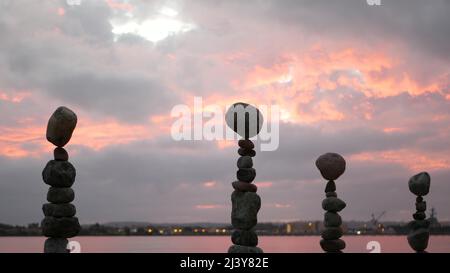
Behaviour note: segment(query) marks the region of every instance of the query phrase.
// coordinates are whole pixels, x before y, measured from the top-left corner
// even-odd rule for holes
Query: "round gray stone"
[[[256,176],[256,172],[254,168],[242,168],[238,170],[236,174],[238,180],[241,181],[250,183],[251,182],[255,179]]]
[[[322,208],[327,211],[334,212],[338,212],[340,211],[346,207],[346,203],[340,199],[336,197],[328,197],[324,199],[322,203]]]
[[[227,111],[225,115],[225,119],[228,126],[234,131],[245,139],[251,138],[257,135],[260,131],[262,127],[263,121],[263,117],[260,111],[255,107],[246,103],[239,102],[232,105]]]
[[[324,223],[325,227],[338,227],[342,224],[342,220],[340,215],[334,212],[326,212],[324,215]]]
[[[243,192],[257,192],[257,186],[251,183],[239,181],[234,181],[236,182],[232,182],[232,185],[235,190]]]
[[[341,240],[342,239],[330,240],[325,240],[323,238],[320,242],[320,245],[324,251],[329,252],[335,252],[343,250],[346,246],[345,241]]]
[[[245,246],[237,245],[233,245],[228,249],[228,253],[263,253],[263,251],[261,248],[254,246],[256,247]]]
[[[237,162],[237,167],[240,168],[252,168],[253,166],[253,162],[251,157],[249,156],[243,156],[239,158]]]
[[[339,239],[343,234],[343,229],[340,227],[328,227],[324,229],[323,229],[321,233],[321,237],[326,240],[332,240]]]
[[[63,217],[59,218],[47,216],[42,220],[41,224],[43,235],[47,237],[68,238],[74,237],[78,234],[81,229],[79,222],[77,217]]]
[[[321,155],[316,161],[316,166],[319,170],[322,176],[327,180],[335,180],[339,177],[345,172],[346,164],[345,159],[340,155],[336,153],[328,153]]]
[[[44,253],[70,253],[70,252],[67,247],[68,243],[68,240],[64,238],[47,238],[44,244]]]
[[[48,122],[46,136],[47,140],[53,144],[58,147],[62,147],[66,145],[70,140],[77,123],[77,117],[75,113],[71,110],[66,107],[62,106],[57,109],[50,118]]]
[[[257,223],[257,214],[261,206],[261,201],[260,196],[253,192],[246,192],[234,191],[231,196],[232,205],[232,209],[231,218],[233,227],[237,229],[248,230],[255,226]]]
[[[258,237],[256,233],[252,230],[235,230],[232,234],[231,238],[232,242],[236,245],[249,246],[256,246],[258,243]]]
[[[76,171],[74,167],[70,162],[66,161],[60,161],[52,160],[47,163],[42,173],[42,176],[45,183],[53,187],[71,187],[75,180],[76,175]]]
[[[59,217],[71,217],[75,215],[76,213],[76,209],[74,205],[72,204],[55,204],[47,203],[42,206],[42,209],[45,216],[49,216],[61,218]]]
[[[412,193],[418,196],[424,196],[428,194],[429,193],[430,185],[430,175],[426,172],[422,172],[420,173],[415,175],[411,177],[408,183],[409,189]]]
[[[420,228],[410,233],[407,237],[408,242],[412,249],[419,252],[423,251],[427,248],[429,239],[429,233],[428,229]]]
[[[60,204],[69,203],[73,201],[75,197],[75,195],[74,191],[70,188],[62,188],[50,187],[48,192],[47,195],[47,201],[51,203],[58,204]]]

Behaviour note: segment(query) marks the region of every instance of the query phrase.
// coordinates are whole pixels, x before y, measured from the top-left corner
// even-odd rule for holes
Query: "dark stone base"
[[[427,248],[430,234],[428,229],[422,228],[420,228],[416,230],[411,232],[407,237],[408,242],[412,249],[413,249],[418,252],[422,252],[423,251]]]
[[[64,238],[47,238],[44,245],[44,253],[69,253],[71,252],[67,249],[68,241],[68,240]]]
[[[235,245],[248,246],[249,246],[253,247],[258,245],[258,237],[256,233],[252,230],[235,230],[232,235],[231,240]]]
[[[63,217],[59,218],[47,216],[42,220],[41,224],[43,235],[47,237],[66,238],[76,237],[81,229],[79,222],[77,217]]]
[[[228,253],[263,253],[263,251],[262,249],[258,247],[254,247],[237,245],[233,245],[228,249]]]
[[[346,246],[345,241],[341,240],[342,239],[330,240],[325,240],[323,238],[320,242],[320,245],[324,251],[329,252],[335,252],[343,250]]]

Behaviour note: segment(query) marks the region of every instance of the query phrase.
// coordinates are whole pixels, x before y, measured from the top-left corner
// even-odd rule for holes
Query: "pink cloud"
[[[65,14],[65,9],[61,7],[57,9],[57,14],[60,16],[64,16]]]
[[[406,149],[399,150],[393,150],[374,152],[364,152],[356,154],[351,155],[349,159],[354,161],[369,162],[390,163],[399,164],[410,170],[415,172],[424,171],[441,170],[446,169],[450,169],[450,157],[447,152],[437,153],[418,151]]]
[[[27,91],[20,91],[8,92],[0,90],[0,100],[7,102],[18,103],[20,103],[25,99],[31,96],[31,93]]]
[[[259,188],[269,188],[273,186],[273,183],[269,181],[264,181],[260,182],[255,182],[255,185]]]
[[[92,120],[84,116],[79,118],[79,122],[68,145],[78,145],[88,147],[97,151],[109,146],[127,144],[136,141],[155,138],[161,132],[149,125],[134,125],[123,123],[113,119],[97,120]],[[53,147],[46,139],[46,126],[31,124],[35,120],[31,118],[22,119],[24,127],[10,127],[0,126],[0,155],[11,157],[39,156],[52,151]],[[20,121],[18,125],[22,125]]]
[[[276,208],[289,208],[292,206],[289,204],[285,204],[275,203],[274,206]]]
[[[110,8],[120,10],[128,11],[132,11],[134,8],[131,4],[123,2],[122,2],[119,0],[118,1],[114,0],[106,0],[106,2]]]
[[[204,210],[207,209],[219,209],[224,207],[223,205],[211,204],[198,204],[200,205],[196,205],[195,208],[198,209]]]
[[[217,182],[215,181],[207,181],[203,183],[203,186],[209,188],[215,187],[217,186]]]

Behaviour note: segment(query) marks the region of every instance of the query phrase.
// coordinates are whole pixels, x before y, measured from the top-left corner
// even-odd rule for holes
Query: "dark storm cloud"
[[[417,47],[422,51],[428,52],[436,57],[448,60],[450,48],[450,20],[448,16],[450,9],[450,2],[446,0],[424,1],[412,0],[382,0],[381,6],[369,6],[365,0],[323,1],[308,0],[302,1],[289,0],[285,1],[263,1],[267,4],[264,11],[269,17],[294,26],[300,26],[318,35],[334,36],[341,39],[346,37],[363,38],[368,42],[384,40],[388,44],[390,40],[401,41],[412,47]]]
[[[13,89],[40,90],[44,95],[92,112],[96,112],[128,121],[146,121],[151,114],[163,113],[177,101],[176,95],[168,88],[153,68],[148,69],[144,62],[157,64],[163,60],[155,55],[144,55],[149,58],[133,66],[124,67],[123,63],[127,61],[127,56],[119,54],[116,50],[111,31],[111,26],[108,20],[111,14],[110,10],[103,1],[95,1],[77,9],[68,7],[63,19],[56,14],[58,5],[48,5],[44,8],[35,2],[28,4],[18,2],[1,12],[0,23],[0,35],[8,38],[0,46],[0,63],[5,73],[0,77],[2,89]],[[35,13],[28,10],[34,9]]]

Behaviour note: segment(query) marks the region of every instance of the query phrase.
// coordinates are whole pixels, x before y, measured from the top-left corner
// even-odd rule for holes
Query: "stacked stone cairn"
[[[341,226],[342,222],[341,216],[338,213],[346,207],[346,203],[337,197],[335,180],[345,172],[346,164],[345,160],[341,155],[334,153],[326,153],[318,158],[315,163],[321,174],[328,181],[325,190],[326,197],[322,203],[322,207],[326,212],[324,215],[324,228],[321,235],[323,239],[319,242],[321,247],[325,252],[332,253],[340,253],[345,248],[346,244],[341,238],[343,234],[343,230]]]
[[[411,177],[408,184],[411,192],[417,196],[415,206],[416,204],[416,211],[413,215],[414,220],[409,223],[410,232],[407,238],[408,242],[412,249],[419,253],[425,253],[428,245],[429,237],[430,233],[429,231],[430,221],[426,219],[426,203],[422,198],[429,193],[430,185],[430,175],[426,172],[421,172]]]
[[[67,151],[63,148],[70,140],[77,123],[77,117],[75,113],[66,107],[59,107],[49,119],[47,129],[46,136],[47,140],[56,146],[54,150],[54,160],[49,161],[42,172],[42,176],[45,183],[50,186],[47,196],[48,203],[44,204],[42,208],[45,216],[41,223],[42,231],[44,236],[49,237],[45,242],[44,249],[44,253],[69,253],[67,248],[68,242],[67,238],[75,237],[81,229],[78,218],[74,217],[76,213],[76,207],[71,203],[74,199],[75,195],[71,187],[75,181],[76,171],[73,165],[68,161],[69,157]]]
[[[254,230],[257,223],[257,215],[261,206],[261,200],[257,193],[257,186],[252,183],[256,176],[256,172],[254,168],[252,158],[256,155],[254,143],[248,138],[255,136],[260,131],[262,120],[262,116],[256,108],[247,104],[239,103],[232,106],[241,106],[236,108],[231,106],[227,113],[227,124],[237,133],[243,137],[238,143],[239,146],[238,153],[240,157],[237,162],[238,170],[236,174],[238,180],[231,183],[234,190],[231,196],[232,207],[231,220],[234,231],[231,236],[231,240],[233,244],[228,250],[229,253],[263,253],[262,249],[258,247],[258,237]],[[252,122],[256,122],[256,131],[254,132],[249,128]],[[244,131],[238,130],[240,120],[246,125],[241,127]],[[250,111],[246,116],[242,111]],[[242,120],[237,117],[242,116]],[[256,118],[252,113],[257,115]]]

